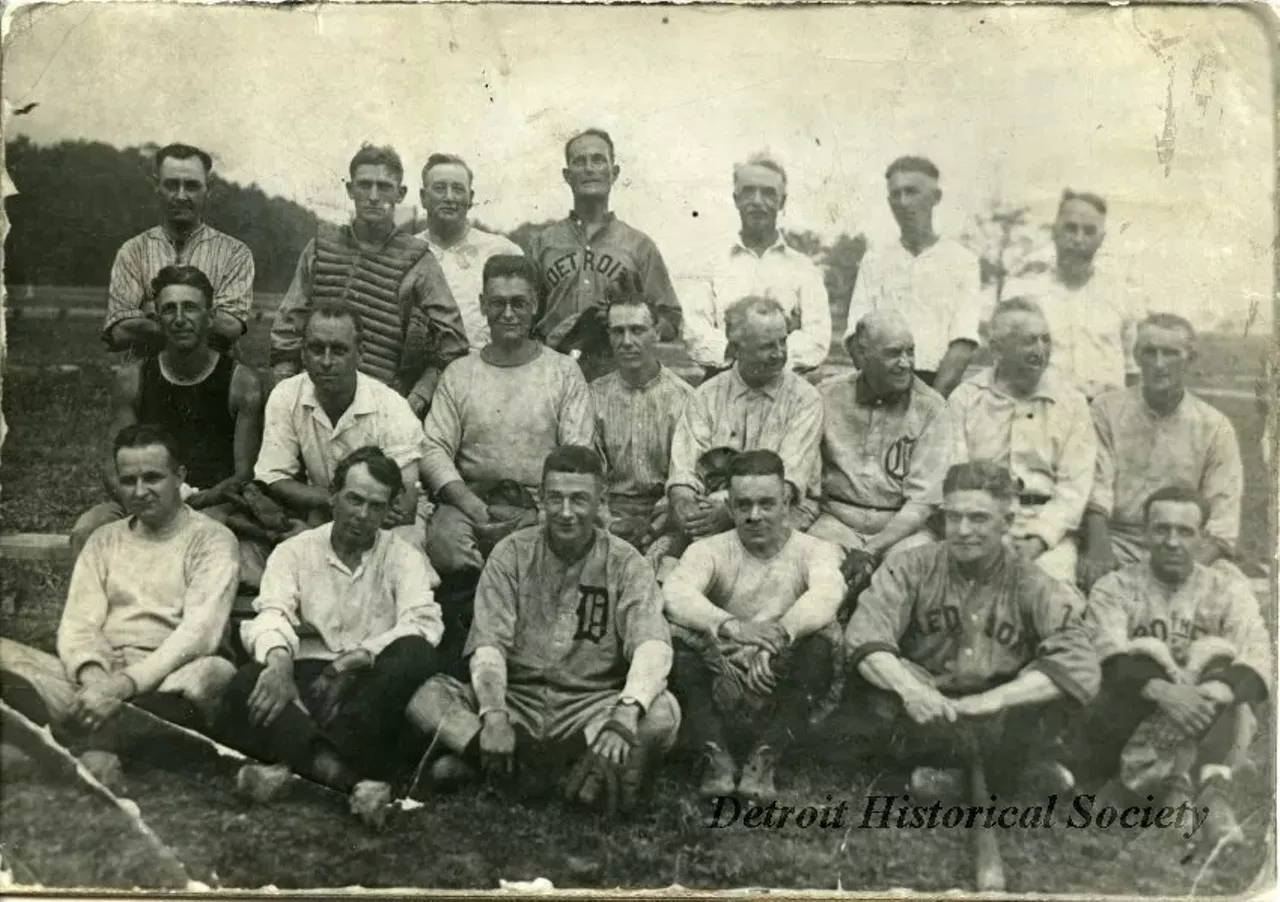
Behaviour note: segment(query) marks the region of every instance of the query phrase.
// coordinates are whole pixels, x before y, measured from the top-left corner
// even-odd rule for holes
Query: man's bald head
[[[864,315],[858,322],[850,339],[848,349],[866,387],[877,397],[900,394],[910,389],[914,367],[914,339],[906,319],[897,311],[877,310]]]

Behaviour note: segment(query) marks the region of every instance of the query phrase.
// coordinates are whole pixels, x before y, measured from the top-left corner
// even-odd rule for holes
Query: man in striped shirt
[[[821,488],[820,442],[823,428],[823,406],[819,392],[802,377],[786,369],[788,331],[785,311],[775,299],[749,297],[736,302],[726,313],[726,328],[735,359],[734,367],[704,383],[690,397],[674,433],[667,488],[676,525],[685,537],[696,540],[733,528],[725,491],[710,493],[698,471],[699,458],[712,448],[723,447],[741,451],[762,449],[774,451],[782,458],[790,491],[789,527],[803,531],[815,521]]]
[[[597,446],[608,465],[608,500],[612,521],[609,530],[643,551],[655,537],[653,528],[656,510],[663,497],[670,464],[673,434],[687,398],[693,394],[693,388],[659,361],[656,355],[657,316],[651,304],[638,289],[611,298],[608,314],[609,340],[619,369],[594,381],[590,387],[595,414]]]
[[[169,144],[155,154],[156,191],[163,216],[160,224],[128,240],[118,251],[111,272],[106,316],[101,333],[110,351],[121,352],[122,364],[157,353],[163,347],[164,339],[155,308],[154,279],[164,267],[176,264],[195,266],[205,273],[215,288],[209,345],[220,352],[229,351],[245,332],[252,305],[254,261],[247,245],[203,223],[212,163],[209,153],[189,145]]]
[[[662,255],[650,237],[618,219],[609,209],[610,193],[621,171],[615,160],[613,140],[603,129],[587,129],[566,142],[563,176],[573,195],[573,208],[568,217],[535,234],[528,249],[541,274],[539,318],[534,322],[534,335],[561,353],[581,352],[580,363],[587,381],[614,369],[604,317],[605,289],[629,277],[638,276],[658,315],[657,329],[662,340],[669,341],[679,337],[682,311]]]

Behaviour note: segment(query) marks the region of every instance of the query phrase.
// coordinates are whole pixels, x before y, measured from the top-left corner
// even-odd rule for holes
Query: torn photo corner
[[[1277,70],[1275,11],[1261,4],[925,3],[225,3],[73,0],[8,4],[0,21],[0,185],[5,231],[0,390],[0,889],[331,893],[839,893],[1073,898],[1253,897],[1275,892]]]

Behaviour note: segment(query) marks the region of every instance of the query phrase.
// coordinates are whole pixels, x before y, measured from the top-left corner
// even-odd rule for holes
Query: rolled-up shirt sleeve
[[[360,644],[376,656],[397,639],[408,637],[420,637],[434,647],[438,647],[444,631],[441,609],[432,592],[441,580],[424,555],[402,540],[395,538],[387,563],[394,575],[392,583],[397,620],[391,629],[366,640]]]
[[[135,242],[131,241],[120,248],[113,261],[108,288],[107,312],[102,329],[102,338],[110,344],[110,330],[120,322],[146,316],[143,306],[146,293],[138,247]],[[124,347],[112,345],[113,351]]]
[[[1024,598],[1030,606],[1030,620],[1039,639],[1034,658],[1025,668],[1043,672],[1068,696],[1085,705],[1097,694],[1101,678],[1098,654],[1084,620],[1085,603],[1077,591],[1065,583],[1045,577],[1035,589],[1029,589]]]
[[[300,645],[297,629],[300,625],[301,588],[299,578],[299,568],[305,563],[297,552],[298,544],[287,541],[273,550],[268,559],[262,577],[259,593],[252,606],[257,616],[241,625],[241,640],[258,663],[266,663],[268,653],[275,648],[284,648],[296,659]]]
[[[705,486],[697,474],[697,462],[701,455],[709,449],[712,433],[712,419],[707,408],[708,400],[704,391],[698,390],[688,399],[675,427],[672,442],[670,470],[667,482],[668,490],[676,486],[686,486],[701,494],[705,492]]]
[[[301,469],[301,445],[293,418],[293,412],[296,390],[292,383],[282,382],[275,387],[269,396],[264,410],[262,439],[254,470],[254,479],[266,485],[297,477]]]

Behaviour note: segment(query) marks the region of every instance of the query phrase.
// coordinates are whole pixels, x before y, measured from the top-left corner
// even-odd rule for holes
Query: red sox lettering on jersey
[[[1072,587],[1052,579],[1010,549],[1003,549],[985,574],[973,582],[967,581],[950,560],[946,544],[940,542],[896,554],[876,571],[869,589],[863,594],[845,633],[853,667],[872,652],[887,651],[917,664],[933,675],[940,691],[965,693],[981,691],[1011,679],[1026,667],[1041,670],[1068,696],[1085,703],[1096,693],[1100,678],[1098,662],[1082,620],[1084,601]]]

